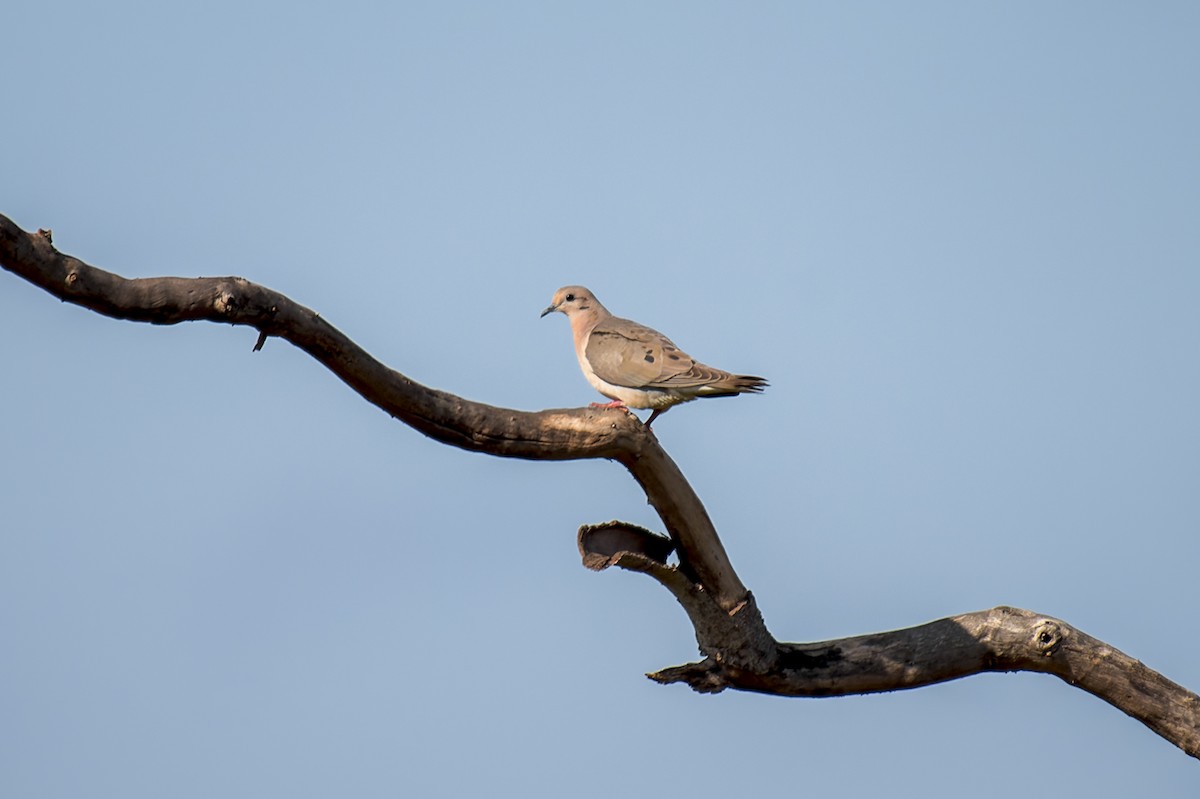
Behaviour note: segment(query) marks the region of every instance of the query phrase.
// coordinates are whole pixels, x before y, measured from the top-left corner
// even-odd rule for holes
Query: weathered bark
[[[956,616],[907,629],[806,644],[777,642],[768,631],[752,595],[740,581],[699,498],[652,433],[630,415],[612,410],[562,409],[531,412],[491,407],[421,385],[380,363],[316,313],[281,294],[238,277],[126,279],[56,251],[46,230],[31,235],[0,215],[0,265],[59,298],[115,318],[163,324],[202,320],[249,326],[259,330],[256,351],[269,336],[285,339],[314,357],[369,402],[435,440],[461,448],[499,456],[541,460],[604,458],[618,461],[628,469],[662,519],[669,539],[621,522],[580,528],[579,543],[585,565],[598,570],[613,565],[648,574],[669,589],[690,617],[704,660],[649,675],[660,683],[683,682],[704,693],[731,688],[789,696],[833,696],[912,688],[983,672],[1024,670],[1053,674],[1109,702],[1196,758],[1200,756],[1200,698],[1139,662],[1056,619],[1008,607]],[[679,563],[667,563],[673,550]]]

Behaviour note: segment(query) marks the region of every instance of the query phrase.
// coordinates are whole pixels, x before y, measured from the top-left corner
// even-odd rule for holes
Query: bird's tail
[[[702,396],[714,397],[725,396],[733,396],[744,393],[762,393],[769,385],[768,381],[762,377],[746,375],[734,375],[730,374],[726,378],[714,383],[705,386],[701,393]]]
[[[739,393],[762,393],[769,385],[768,381],[762,377],[743,375],[737,375],[733,377],[734,385]]]

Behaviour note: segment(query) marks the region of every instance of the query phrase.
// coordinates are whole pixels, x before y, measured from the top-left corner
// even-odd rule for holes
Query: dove
[[[702,364],[681,350],[666,336],[644,325],[612,315],[586,287],[566,286],[556,292],[550,305],[541,314],[542,318],[555,311],[565,314],[571,324],[576,355],[585,378],[599,392],[613,401],[606,403],[592,403],[592,407],[654,409],[645,423],[646,428],[660,415],[674,405],[706,397],[734,396],[743,393],[761,393],[769,384],[758,376],[737,375]]]

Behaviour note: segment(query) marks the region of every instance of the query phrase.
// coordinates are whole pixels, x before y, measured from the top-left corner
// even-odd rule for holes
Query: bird
[[[654,409],[644,425],[648,428],[655,419],[674,405],[706,397],[735,396],[744,393],[761,393],[769,384],[764,378],[730,373],[700,363],[681,350],[666,336],[644,325],[612,315],[586,287],[567,286],[557,290],[550,306],[540,313],[543,318],[553,312],[562,312],[570,320],[576,355],[585,378],[599,392],[613,401],[606,403],[591,403],[591,407]]]

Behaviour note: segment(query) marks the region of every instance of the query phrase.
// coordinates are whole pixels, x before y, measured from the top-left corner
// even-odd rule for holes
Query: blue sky
[[[904,626],[1006,603],[1061,617],[1195,690],[1200,688],[1196,563],[1200,561],[1200,225],[1199,7],[1190,3],[329,4],[19,3],[5,12],[8,111],[0,155],[0,211],[28,229],[53,228],[59,249],[126,276],[240,274],[314,308],[379,358],[417,380],[483,402],[533,410],[599,400],[578,372],[564,320],[537,316],[560,284],[587,284],[613,312],[653,325],[708,364],[771,378],[767,394],[680,407],[654,424],[661,441],[693,482],[777,637],[805,641]],[[1080,796],[1195,796],[1197,763],[1114,709],[1045,675],[986,675],[914,692],[813,702],[658,686],[641,674],[696,657],[687,619],[662,589],[639,575],[585,572],[574,547],[576,526],[615,518],[660,527],[630,478],[616,464],[507,462],[439,446],[383,415],[285,342],[252,354],[255,332],[207,324],[162,328],[118,322],[61,303],[6,273],[0,277],[3,370],[0,565],[0,793],[6,796],[630,796],[707,791],[764,794],[793,786],[845,795],[1005,796],[1034,773],[1069,781]]]

